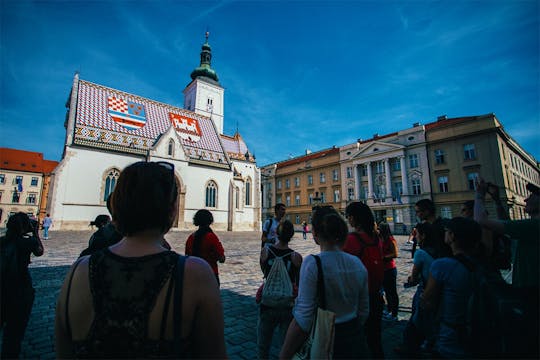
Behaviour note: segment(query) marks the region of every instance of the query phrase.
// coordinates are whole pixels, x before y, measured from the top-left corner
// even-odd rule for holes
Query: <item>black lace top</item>
[[[181,313],[182,276],[177,276],[178,263],[183,270],[183,261],[179,262],[179,254],[170,251],[134,258],[128,258],[115,255],[106,248],[92,255],[89,261],[89,278],[95,315],[86,339],[79,341],[73,341],[75,356],[79,358],[155,358],[186,357],[187,343],[178,336],[167,341],[164,337],[173,285],[176,281],[179,291],[174,293],[175,325],[182,322],[176,322],[176,315]],[[161,326],[160,339],[148,339],[149,316],[156,303],[157,297],[171,275],[175,276],[168,286]],[[70,330],[69,317],[66,317]],[[180,330],[175,330],[176,335]]]

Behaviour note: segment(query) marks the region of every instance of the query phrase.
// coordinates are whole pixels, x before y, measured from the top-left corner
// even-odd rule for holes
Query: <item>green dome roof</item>
[[[192,79],[194,80],[199,77],[206,77],[211,79],[217,82],[218,80],[219,82],[218,77],[215,71],[208,66],[206,65],[201,65],[192,71],[191,76]]]
[[[192,80],[201,77],[213,80],[213,81],[218,82],[218,77],[216,72],[211,67],[211,60],[212,56],[211,51],[211,47],[208,42],[208,37],[209,33],[207,31],[205,35],[206,37],[206,41],[202,46],[202,50],[200,54],[200,66],[196,68],[192,71],[191,76]]]

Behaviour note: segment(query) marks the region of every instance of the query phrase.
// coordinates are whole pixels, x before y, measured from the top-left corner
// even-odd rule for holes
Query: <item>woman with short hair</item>
[[[164,248],[164,236],[171,228],[178,211],[178,187],[173,165],[165,162],[137,162],[125,168],[121,173],[111,198],[111,211],[114,225],[124,237],[121,241],[90,256],[83,256],[73,265],[67,276],[58,299],[56,314],[56,353],[59,358],[110,358],[179,357],[225,358],[223,315],[219,291],[210,266],[204,260],[194,257],[187,258]]]

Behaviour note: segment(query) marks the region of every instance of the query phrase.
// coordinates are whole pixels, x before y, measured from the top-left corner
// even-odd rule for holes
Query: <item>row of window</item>
[[[218,203],[218,188],[216,182],[210,180],[207,184],[205,188],[205,207],[216,208]],[[120,173],[120,171],[116,169],[111,169],[107,174],[104,181],[104,194],[103,201],[106,201],[114,189],[116,183]],[[252,206],[252,188],[251,179],[247,179],[245,183],[245,187],[244,200],[246,206]],[[236,197],[235,206],[238,210],[240,207],[240,202],[239,189],[236,187],[235,192]]]
[[[23,176],[15,176],[12,181],[12,185],[14,185],[23,184],[24,178]],[[31,177],[30,187],[31,186],[38,186],[39,181],[39,177]],[[0,184],[2,185],[6,183],[6,174],[0,174]]]
[[[535,178],[536,174],[530,166],[518,157],[513,154],[510,154],[510,156],[512,167],[522,174],[526,175],[527,178],[533,180],[534,182],[538,182],[538,178]]]
[[[335,170],[332,170],[332,180],[335,181],[339,181],[339,172],[337,169],[333,169]],[[320,172],[322,173],[319,173],[319,183],[326,183],[326,175],[324,172]],[[294,181],[294,186],[299,188],[300,184],[300,178],[295,176]],[[277,188],[278,190],[282,189],[283,185],[282,180],[278,179],[276,183]],[[313,185],[313,175],[309,174],[307,178],[308,185]],[[285,188],[288,189],[291,187],[291,180],[287,178],[284,183],[285,183]]]
[[[28,193],[26,199],[25,204],[32,205],[37,203],[37,193]],[[21,202],[20,201],[21,193],[17,191],[12,191],[11,203],[17,204]],[[0,191],[0,201],[2,201],[3,193],[4,192]]]
[[[449,185],[448,176],[444,175],[445,176],[440,176],[437,178],[439,190],[439,192],[444,193],[449,192]],[[479,174],[475,172],[471,173],[467,173],[467,181],[468,189],[473,191],[476,190],[476,183],[479,176]]]
[[[309,206],[317,202],[323,203],[327,202],[326,194],[323,190],[322,192],[309,193],[307,199]],[[276,197],[276,203],[283,203],[287,206],[291,206],[291,196],[286,194],[284,202],[283,197],[280,193]],[[340,202],[340,192],[337,188],[333,192],[333,202]],[[300,194],[296,194],[294,198],[294,206],[301,206],[301,198]]]
[[[466,144],[464,145],[463,146],[463,159],[466,160],[472,160],[476,159],[476,154],[475,145],[473,144]],[[444,164],[446,161],[445,157],[446,157],[445,151],[441,149],[437,149],[434,151],[435,159],[435,163],[438,164]]]

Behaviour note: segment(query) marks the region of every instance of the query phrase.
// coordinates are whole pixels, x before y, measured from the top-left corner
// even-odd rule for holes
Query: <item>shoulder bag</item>
[[[326,309],[326,302],[323,273],[320,257],[313,254],[316,261],[318,270],[317,289],[318,305],[315,317],[309,337],[302,346],[291,359],[297,360],[312,359],[332,359],[333,355],[335,328],[335,313]]]

